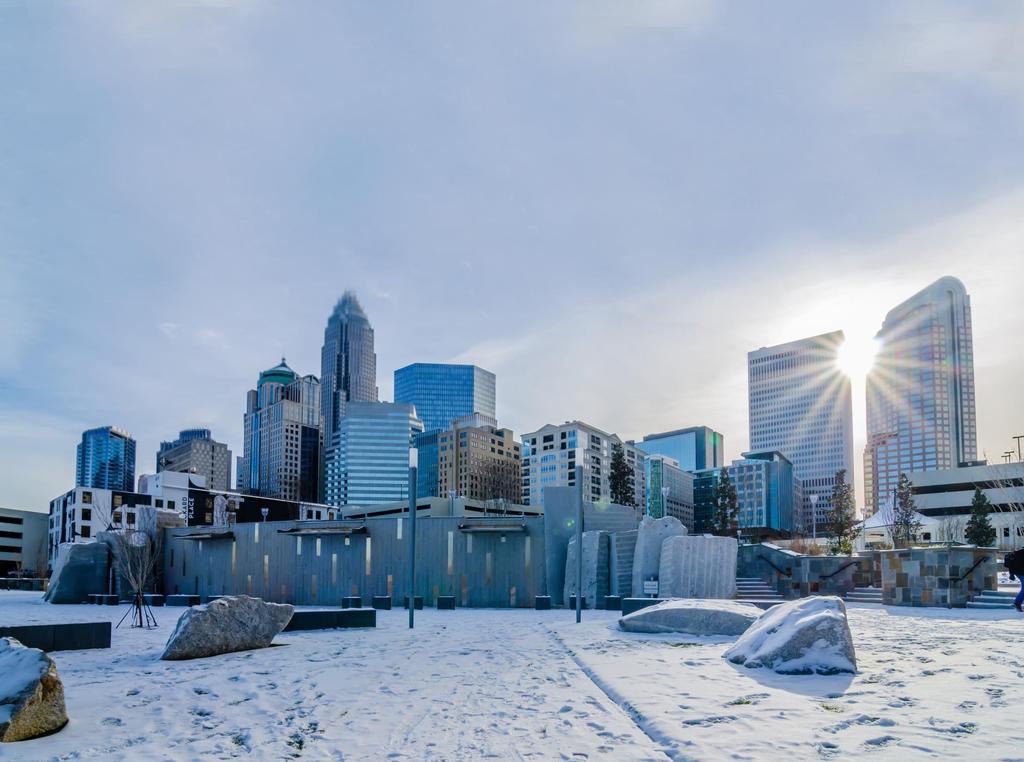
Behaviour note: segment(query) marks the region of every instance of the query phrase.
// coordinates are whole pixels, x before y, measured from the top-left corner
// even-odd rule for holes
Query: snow
[[[915,609],[851,603],[847,612],[858,652],[858,675],[792,676],[734,666],[721,657],[735,639],[620,632],[616,612],[586,611],[580,626],[571,611],[493,610],[421,611],[410,633],[405,611],[378,612],[378,629],[282,633],[271,648],[186,662],[162,662],[157,659],[181,609],[154,609],[161,627],[153,631],[114,629],[112,649],[52,653],[65,686],[70,724],[58,734],[4,747],[3,760],[256,758],[353,759],[580,759],[775,760],[847,758],[870,750],[875,759],[1021,759],[1024,740],[1015,706],[1024,672],[1019,643],[1022,621],[1016,611]],[[0,625],[47,621],[118,620],[123,607],[55,606],[40,603],[38,593],[0,592]]]

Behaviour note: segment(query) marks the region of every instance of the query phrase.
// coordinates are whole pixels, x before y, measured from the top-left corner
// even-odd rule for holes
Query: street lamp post
[[[261,507],[261,512],[264,524],[267,520],[269,512],[269,508],[265,507]]]
[[[416,544],[417,480],[418,450],[414,447],[409,450],[409,483],[408,492],[409,498],[408,505],[410,516],[409,578],[408,587],[408,599],[409,628],[414,629],[415,593],[415,560]]]
[[[663,499],[662,504],[662,517],[668,516],[667,505],[667,499],[671,489],[667,486],[662,486],[660,491]]]
[[[812,525],[812,537],[816,546],[817,544],[816,540],[817,538],[816,532],[817,522],[817,518],[816,507],[819,497],[817,494],[813,493],[810,496],[810,500],[812,507],[812,513],[811,517]]]
[[[452,489],[447,492],[449,499],[449,516],[452,517],[454,516],[455,501],[458,495],[457,490]]]
[[[583,522],[583,466],[577,465],[575,469],[575,477],[577,490],[576,533],[577,570],[576,601],[576,622],[581,623],[581,616],[583,592],[582,588],[583,580],[583,551],[582,544]]]

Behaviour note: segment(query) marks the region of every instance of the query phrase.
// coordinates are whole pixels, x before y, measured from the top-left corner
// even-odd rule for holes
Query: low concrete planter
[[[392,598],[389,594],[384,596],[373,596],[372,601],[372,608],[376,610],[392,610]]]
[[[570,595],[568,599],[568,608],[572,610],[576,609],[577,604],[575,595]],[[581,601],[580,609],[587,609],[587,598],[584,596]]]
[[[423,610],[423,596],[414,596],[414,606],[415,610]],[[405,596],[403,604],[403,608],[407,610],[409,606],[409,597]]]
[[[534,608],[537,610],[550,610],[552,607],[551,596],[535,596],[535,604]]]
[[[296,610],[288,624],[284,628],[284,632],[342,628],[376,627],[376,610],[369,608],[350,609]]]
[[[166,599],[166,606],[171,607],[188,607],[200,605],[200,596],[196,595],[169,595]],[[226,596],[215,596],[214,599]]]
[[[0,627],[0,637],[14,637],[27,647],[36,648],[48,652],[53,651],[109,648],[111,643],[111,622],[90,622],[88,623],[70,623],[27,625]]]
[[[624,598],[621,602],[621,611],[624,616],[646,607],[656,605],[662,601],[655,598]]]
[[[438,596],[436,600],[436,606],[438,610],[454,610],[456,607],[456,601],[455,596]]]
[[[358,596],[347,596],[342,598],[342,608],[362,608],[362,599]]]
[[[621,611],[622,603],[622,597],[615,595],[609,595],[604,597],[604,610],[617,610]]]
[[[161,607],[165,605],[165,596],[161,594],[144,594],[143,597],[146,604],[152,607]]]

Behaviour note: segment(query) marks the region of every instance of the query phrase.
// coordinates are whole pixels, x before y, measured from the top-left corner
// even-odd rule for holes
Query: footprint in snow
[[[870,739],[864,742],[864,746],[870,749],[883,748],[900,741],[897,737],[890,735],[884,735],[882,736]]]
[[[106,726],[121,726],[125,723],[119,718],[115,717],[107,717],[102,720],[102,724]]]
[[[690,726],[706,727],[735,721],[737,718],[731,715],[718,715],[681,721],[683,725]]]

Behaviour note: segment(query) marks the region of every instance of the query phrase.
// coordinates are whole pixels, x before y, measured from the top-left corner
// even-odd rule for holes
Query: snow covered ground
[[[620,633],[611,612],[585,612],[582,626],[567,611],[496,610],[420,611],[415,631],[408,631],[406,611],[379,612],[377,629],[281,634],[273,648],[186,662],[162,662],[157,659],[181,609],[155,609],[161,627],[154,631],[114,630],[112,649],[53,653],[67,691],[69,726],[54,736],[0,747],[2,760],[259,758],[356,759],[842,759],[863,754],[879,759],[1024,759],[1024,733],[1019,724],[1019,697],[1024,695],[1023,617],[1014,611],[911,609],[852,604],[849,611],[860,671],[856,676],[782,676],[731,665],[720,657],[731,640]],[[0,592],[0,625],[32,622],[117,620],[122,608],[40,604],[38,593]]]

